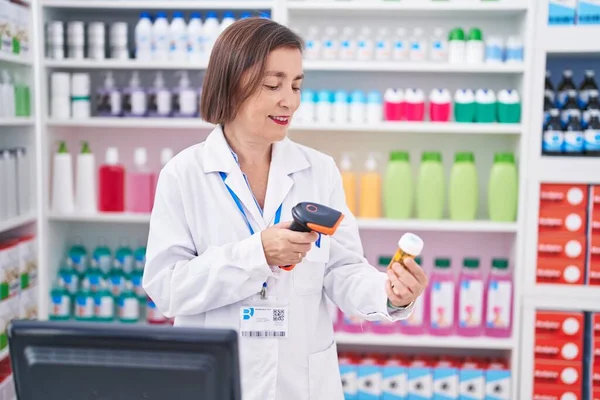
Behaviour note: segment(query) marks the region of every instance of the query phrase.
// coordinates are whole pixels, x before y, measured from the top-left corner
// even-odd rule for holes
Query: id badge
[[[289,322],[288,307],[285,305],[279,305],[264,299],[263,301],[254,302],[249,305],[245,305],[240,308],[240,334],[242,337],[263,338],[286,338],[288,335],[288,320]]]

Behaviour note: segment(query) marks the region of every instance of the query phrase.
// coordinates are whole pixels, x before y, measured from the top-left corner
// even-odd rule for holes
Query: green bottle
[[[477,170],[474,161],[474,157],[473,153],[467,152],[460,152],[455,155],[455,162],[451,171],[449,189],[449,203],[450,219],[457,221],[470,221],[476,219],[479,198],[478,177]]]
[[[413,194],[414,188],[412,171],[409,158],[409,153],[404,151],[395,151],[390,154],[390,160],[387,167],[387,171],[384,180],[384,214],[386,218],[395,219],[407,219],[412,216],[413,202]]]
[[[119,321],[125,323],[135,323],[139,322],[140,316],[140,302],[137,297],[133,289],[131,282],[127,282],[124,289],[118,299]]]
[[[475,94],[471,89],[460,89],[455,92],[454,101],[454,113],[455,121],[461,123],[471,123],[475,122],[476,115],[476,111]]]
[[[521,119],[521,103],[519,93],[515,90],[501,90],[498,95],[498,121],[501,123],[520,123]]]
[[[81,321],[93,321],[95,318],[95,302],[94,295],[91,290],[87,280],[83,280],[82,284],[75,297],[75,319]]]
[[[134,269],[143,271],[145,266],[146,260],[146,247],[144,246],[140,246],[135,250],[134,255]]]
[[[135,260],[134,267],[134,271],[129,275],[128,279],[132,282],[133,289],[137,296],[141,301],[145,301],[147,295],[142,285],[143,274],[146,261],[146,246],[140,246],[135,250],[134,255]]]
[[[497,102],[495,93],[491,90],[487,89],[479,89],[476,93],[476,123],[492,123],[497,122]]]
[[[54,283],[50,293],[51,301],[51,307],[49,315],[49,320],[69,320],[71,316],[71,297],[66,289],[60,282],[60,280],[54,281]]]
[[[438,220],[443,218],[446,193],[445,175],[444,168],[442,164],[442,155],[438,152],[423,152],[421,164],[417,181],[416,202],[416,211],[418,219],[433,220]]]
[[[90,267],[86,272],[82,281],[82,285],[84,282],[87,288],[93,293],[97,292],[104,284],[109,284],[107,283],[108,275],[104,274],[101,269],[94,267]]]
[[[108,275],[111,269],[112,265],[112,254],[109,248],[105,244],[101,244],[93,251],[92,264],[91,262],[93,268],[97,268],[101,270],[105,275]]]
[[[135,259],[133,250],[126,244],[126,241],[123,241],[123,244],[116,251],[113,265],[117,268],[121,270],[124,274],[128,274],[132,272],[134,268],[134,263]]]
[[[490,219],[497,222],[512,222],[516,221],[518,200],[518,174],[513,153],[496,153],[494,159],[494,163],[491,169],[488,190],[488,211]]]
[[[115,306],[114,297],[111,292],[107,284],[104,282],[99,289],[95,294],[95,320],[102,322],[109,322],[114,320],[115,314]]]
[[[64,263],[59,270],[59,279],[62,287],[64,287],[71,296],[76,295],[79,287],[79,276],[76,270],[67,263]]]
[[[76,270],[76,271],[81,279],[84,276],[88,266],[88,257],[86,248],[81,244],[79,243],[74,245],[70,248],[68,253],[67,264]]]

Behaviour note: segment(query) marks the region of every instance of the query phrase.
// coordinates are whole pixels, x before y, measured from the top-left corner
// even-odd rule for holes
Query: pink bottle
[[[429,325],[429,293],[425,293],[415,302],[411,316],[407,319],[401,321],[401,326],[400,330],[402,334],[411,335],[423,335],[427,333],[427,328]],[[422,265],[420,257],[416,257],[415,260],[417,264]]]
[[[454,334],[455,328],[455,296],[456,298],[455,281],[450,266],[450,259],[444,258],[435,259],[435,267],[430,280],[430,292],[429,299],[430,317],[429,334],[436,336],[448,336]]]
[[[384,117],[386,121],[400,121],[405,119],[405,110],[404,93],[402,89],[398,89],[388,88],[384,95]]]
[[[483,334],[483,325],[485,290],[485,285],[482,272],[480,266],[479,259],[473,258],[465,258],[463,262],[463,267],[460,275],[456,301],[458,306],[456,334],[460,336],[479,336]]]
[[[102,212],[123,212],[125,207],[125,169],[119,162],[118,148],[107,148],[105,164],[101,165],[99,169],[99,176],[98,181],[99,185],[98,202],[98,209]]]
[[[407,89],[405,93],[406,109],[406,121],[424,121],[425,115],[425,97],[424,92],[420,89]]]
[[[173,157],[173,150],[169,148],[163,148],[161,152],[161,170]],[[152,183],[151,198],[150,202],[152,208],[155,201],[155,197],[158,181],[159,176],[160,174],[160,170],[152,175]]]
[[[513,302],[513,283],[511,274],[508,268],[508,259],[494,259],[492,262],[492,269],[488,280],[487,291],[486,320],[485,335],[491,337],[510,337],[512,332]]]
[[[435,122],[446,122],[450,121],[451,109],[452,97],[450,93],[447,89],[434,89],[430,94],[429,111],[430,121]]]
[[[154,178],[147,165],[147,154],[145,148],[136,148],[134,156],[135,169],[128,174],[127,195],[127,211],[139,213],[149,213],[152,208],[151,200],[154,189]]]

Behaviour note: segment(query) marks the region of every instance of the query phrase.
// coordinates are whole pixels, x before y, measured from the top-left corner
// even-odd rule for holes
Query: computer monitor
[[[198,329],[174,327],[91,323],[87,322],[14,320],[10,323],[7,329],[11,359],[18,400],[115,400],[147,399],[152,400],[186,399],[211,400],[241,400],[237,333],[232,330]]]

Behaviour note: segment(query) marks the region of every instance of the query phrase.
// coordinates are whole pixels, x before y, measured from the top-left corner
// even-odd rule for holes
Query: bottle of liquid
[[[446,38],[446,34],[442,28],[435,28],[433,36],[431,41],[430,58],[431,60],[437,62],[448,62],[448,43]]]
[[[109,247],[102,240],[94,250],[92,257],[92,268],[97,268],[103,275],[103,277],[107,277],[113,265],[112,260],[112,253]],[[99,288],[93,286],[93,291],[95,291]]]
[[[456,122],[465,123],[471,123],[475,122],[476,112],[475,93],[470,89],[460,89],[456,91],[454,99],[454,117]]]
[[[325,30],[324,34],[322,50],[322,58],[325,60],[334,60],[338,58],[339,54],[339,46],[338,33],[336,28],[332,26],[328,26]]]
[[[409,44],[407,43],[406,32],[405,28],[400,27],[396,29],[395,34],[393,40],[393,46],[391,56],[394,61],[405,61],[408,59],[409,51]]]
[[[580,120],[577,116],[572,116],[569,121],[566,127],[564,135],[564,139],[563,152],[570,155],[581,155],[583,152],[583,131]]]
[[[545,96],[544,99],[544,112],[543,125],[547,124],[550,118],[550,110],[555,109],[555,105],[553,103],[550,98]]]
[[[488,213],[491,220],[497,222],[516,222],[518,202],[518,174],[513,153],[496,153],[494,159],[494,163],[491,170],[488,187]]]
[[[552,155],[561,153],[564,143],[564,135],[559,109],[552,109],[550,112],[550,118],[544,129],[542,147],[543,154]]]
[[[110,57],[113,59],[128,60],[130,57],[128,46],[128,26],[127,22],[115,22],[111,24],[110,31]],[[151,24],[148,19],[149,27],[147,31],[148,33],[145,37],[145,39],[143,34],[141,39],[145,40],[143,44],[148,48],[146,49],[142,49],[142,59],[149,60],[151,59]],[[143,28],[141,33],[144,33],[145,28]],[[100,50],[104,52],[104,47]],[[137,30],[136,32],[136,39],[137,37]]]
[[[381,122],[383,117],[383,103],[381,95],[378,91],[370,91],[367,96],[367,108],[366,112],[368,124],[377,124]]]
[[[506,63],[522,63],[524,60],[524,48],[522,39],[518,36],[512,35],[507,39],[506,52]]]
[[[85,36],[84,21],[69,21],[67,28],[67,39],[68,49],[67,54],[69,59],[84,59],[84,50]]]
[[[148,95],[148,115],[151,117],[171,117],[171,92],[166,88],[162,72],[158,71],[155,78],[154,87],[149,90]]]
[[[429,110],[430,120],[433,122],[446,122],[450,121],[452,97],[448,89],[433,89],[430,94],[429,100]]]
[[[98,203],[99,211],[104,212],[123,212],[125,209],[125,170],[123,166],[119,164],[118,149],[113,147],[107,149],[106,154],[105,164],[99,167],[99,196]]]
[[[384,191],[383,195],[384,203],[384,214],[385,218],[394,219],[408,219],[412,216],[413,206],[413,194],[414,190],[413,175],[410,163],[409,153],[404,151],[393,151],[390,155],[383,187]]]
[[[381,177],[377,169],[377,164],[375,155],[371,153],[368,157],[365,164],[365,171],[361,175],[360,185],[359,216],[362,218],[381,218],[381,198],[382,188]]]
[[[190,20],[187,27],[187,37],[188,41],[187,46],[187,59],[192,62],[197,62],[202,60],[204,44],[204,31],[200,12],[192,12],[190,16]]]
[[[94,295],[90,289],[89,285],[89,281],[84,280],[75,297],[75,319],[79,321],[93,321],[95,318],[95,302]]]
[[[98,89],[96,99],[96,113],[98,116],[111,117],[120,117],[122,113],[122,99],[121,92],[115,85],[115,81],[112,72],[106,72],[104,86]]]
[[[441,153],[437,152],[424,152],[422,156],[421,164],[417,181],[416,202],[416,213],[418,219],[433,220],[438,220],[443,218],[444,208],[446,193],[445,175]]]
[[[466,62],[466,50],[465,33],[462,28],[456,28],[451,30],[449,34],[448,51],[448,57],[449,63],[454,64],[462,64]]]
[[[173,95],[173,115],[176,117],[185,117],[189,118],[196,117],[198,113],[198,92],[193,88],[191,86],[187,71],[181,71],[178,73],[181,77],[179,87],[174,90]]]
[[[169,49],[169,58],[174,61],[187,61],[188,32],[183,12],[179,11],[175,11],[173,14],[173,18],[169,27],[170,48]]]
[[[206,19],[204,23],[204,48],[203,59],[208,60],[210,57],[213,48],[217,38],[220,33],[220,25],[217,16],[216,12],[212,11],[208,11]]]
[[[366,122],[367,114],[367,100],[363,91],[356,90],[351,93],[349,101],[350,101],[349,106],[350,110],[349,112],[350,122],[353,124],[363,124]]]
[[[80,279],[83,278],[88,266],[88,258],[87,249],[79,242],[73,245],[72,245],[68,252],[67,263],[70,266],[75,269]]]
[[[457,221],[470,221],[476,219],[479,200],[478,173],[475,164],[475,159],[473,153],[467,152],[460,152],[455,154],[455,162],[451,170],[449,188],[449,203],[450,219]]]
[[[504,43],[502,37],[496,36],[488,36],[486,40],[485,47],[485,59],[486,63],[491,64],[499,64],[504,62]]]
[[[420,89],[414,89],[408,88],[405,93],[406,111],[407,121],[413,121],[420,122],[424,121],[425,115],[425,97],[424,92]]]
[[[356,175],[352,170],[351,155],[347,153],[344,153],[341,158],[340,165],[341,174],[343,187],[348,208],[353,215],[356,215],[357,209],[357,194],[358,196],[357,188]]]
[[[552,83],[551,78],[551,73],[550,71],[546,71],[545,85],[544,92],[544,96],[549,99],[551,103],[553,109],[556,105],[555,102],[556,102],[556,98],[555,89]]]
[[[476,122],[481,123],[493,123],[497,121],[497,102],[495,94],[492,90],[486,89],[479,89],[476,93]]]
[[[304,89],[301,94],[301,100],[299,108],[294,115],[293,122],[309,124],[315,122],[316,116],[316,93],[309,89]]]
[[[60,285],[66,289],[69,295],[75,296],[78,290],[79,286],[79,276],[77,272],[68,262],[60,266],[59,273],[58,273]]]
[[[590,120],[590,113],[594,111],[600,111],[600,103],[599,92],[594,90],[590,90],[588,94],[588,99],[586,107],[583,113],[583,120],[582,120],[584,127],[588,127],[587,126]]]
[[[589,122],[586,129],[584,133],[584,150],[585,154],[597,156],[600,155],[600,110],[594,110],[589,112]]]
[[[404,91],[401,89],[388,88],[385,92],[384,97],[384,116],[386,121],[401,121],[404,114],[403,110],[405,102],[404,99]]]
[[[87,142],[83,142],[82,145],[81,151],[77,158],[76,186],[75,205],[75,209],[80,213],[95,213],[98,211],[97,202],[96,175],[96,171],[95,156],[91,151]]]
[[[420,62],[425,61],[426,58],[427,48],[426,40],[424,38],[423,28],[415,28],[411,37],[410,42],[409,58],[411,61]]]
[[[387,28],[379,28],[377,31],[375,49],[375,59],[379,61],[389,61],[391,57],[392,49],[392,44],[389,32]]]
[[[127,211],[137,213],[149,213],[152,209],[152,205],[151,201],[153,186],[153,177],[151,172],[147,165],[147,153],[145,148],[136,148],[134,156],[134,170],[130,171],[127,184],[128,193],[127,194]]]
[[[98,290],[94,295],[95,313],[95,319],[100,322],[110,322],[114,320],[115,313],[115,309],[114,298],[106,282],[102,282]]]
[[[571,91],[575,91],[576,87],[573,78],[573,71],[568,69],[563,71],[562,79],[559,84],[557,88],[558,96],[557,104],[559,108],[564,108],[567,98],[567,94]]]
[[[157,12],[156,18],[152,27],[152,39],[153,59],[159,61],[169,61],[170,39],[170,31],[166,13],[164,12]]]
[[[437,258],[435,261],[434,269],[430,279],[430,296],[429,300],[430,312],[430,321],[429,334],[436,336],[448,336],[454,334],[455,328],[455,300],[456,294],[455,281],[450,266],[450,259],[446,258]]]
[[[73,174],[72,158],[67,149],[66,142],[63,141],[59,143],[58,151],[54,154],[52,189],[52,209],[56,212],[63,214],[73,213],[75,208],[74,201]],[[10,155],[7,150],[0,153],[0,157],[7,164]],[[3,183],[7,186],[6,177]],[[7,169],[5,163],[5,170]]]
[[[418,235],[408,232],[403,234],[398,242],[398,247],[387,268],[391,268],[393,263],[398,263],[405,267],[405,260],[410,258],[414,259],[421,254],[424,246],[424,242]]]
[[[357,57],[359,61],[368,61],[374,59],[374,41],[372,35],[371,29],[365,26],[361,28],[358,39],[357,50]]]
[[[509,90],[501,90],[498,95],[498,122],[503,123],[519,123],[521,119],[521,105],[519,93],[515,90],[507,89]]]
[[[487,287],[486,324],[485,335],[491,337],[510,337],[512,332],[513,287],[511,275],[508,269],[508,259],[494,259],[492,262],[492,267]]]
[[[2,73],[3,82],[0,88],[1,89],[0,93],[3,100],[4,113],[2,114],[6,117],[12,117],[16,116],[16,106],[14,85],[11,81],[11,76],[7,70],[3,70]]]
[[[135,28],[135,58],[138,60],[152,60],[153,26],[148,12],[140,12],[140,18]]]
[[[423,335],[427,333],[427,330],[430,323],[429,316],[430,309],[429,304],[429,295],[425,292],[421,297],[414,302],[412,314],[406,319],[401,321],[400,333],[407,335]],[[421,266],[421,257],[416,257],[414,261]]]
[[[335,92],[334,98],[333,111],[333,122],[337,124],[346,124],[349,120],[349,97],[348,92],[341,90]]]
[[[156,306],[156,304],[152,301],[150,297],[147,297],[146,308],[146,320],[148,324],[155,325],[162,325],[167,323],[167,319],[160,311]]]
[[[318,94],[318,101],[316,106],[317,116],[317,121],[324,124],[331,123],[333,115],[332,104],[333,97],[333,93],[329,91],[325,90],[321,90]]]
[[[480,269],[479,259],[475,258],[465,258],[459,280],[459,286],[457,303],[458,307],[458,325],[456,331],[457,335],[473,337],[482,335],[483,331],[484,297],[484,286],[483,275]]]
[[[564,106],[561,112],[561,117],[563,125],[567,125],[572,117],[577,117],[581,122],[582,114],[578,104],[577,96],[577,92],[574,90],[569,90],[566,95]]]
[[[145,117],[147,112],[147,100],[146,93],[140,83],[139,73],[136,71],[132,73],[129,87],[125,90],[123,98],[123,111],[125,116],[130,117]]]
[[[140,301],[144,301],[147,295],[142,285],[143,273],[145,265],[146,259],[146,247],[142,246],[136,249],[134,253],[135,262],[134,264],[134,268],[130,275],[129,279],[132,283],[134,291],[136,295]]]
[[[482,31],[478,28],[472,28],[469,32],[467,39],[466,46],[466,60],[468,64],[479,64],[484,62],[485,52],[485,48]]]
[[[305,56],[307,60],[317,60],[321,58],[321,52],[322,48],[321,41],[321,34],[317,26],[312,25],[307,28],[306,43],[306,49]]]
[[[595,70],[585,70],[585,77],[579,88],[579,104],[582,109],[586,108],[589,100],[589,96],[592,91],[598,94],[598,86],[595,80]]]
[[[85,282],[86,287],[93,293],[97,292],[102,285],[104,284],[108,285],[108,275],[103,272],[100,265],[108,264],[106,270],[110,270],[110,250],[106,248],[101,248],[102,254],[97,248],[94,252],[91,260],[90,267],[86,271],[82,279],[81,278],[82,286]],[[108,259],[106,262],[106,257],[102,253],[107,250],[108,250]]]
[[[137,323],[140,318],[140,303],[133,289],[132,285],[129,281],[125,286],[125,287],[121,294],[118,298],[118,317],[120,322],[125,323]]]
[[[230,11],[226,11],[223,15],[223,18],[220,25],[220,32],[223,32],[224,30],[235,22],[234,14]]]
[[[71,316],[71,297],[65,287],[60,284],[58,279],[53,285],[50,295],[51,299],[51,305],[49,314],[49,319],[55,321],[60,321],[69,320]]]
[[[22,215],[28,213],[33,207],[32,203],[31,186],[31,173],[32,167],[30,159],[25,148],[23,147],[17,147],[14,152],[16,160],[17,178],[17,199],[18,215]]]
[[[340,60],[344,60],[346,61],[351,60],[355,60],[357,57],[357,46],[356,42],[354,29],[350,26],[345,26],[342,31],[342,39],[340,45]]]

